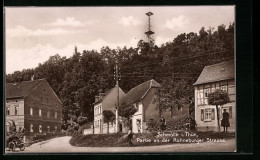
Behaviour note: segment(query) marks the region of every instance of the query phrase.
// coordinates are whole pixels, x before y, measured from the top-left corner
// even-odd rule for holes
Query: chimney
[[[31,81],[35,80],[34,79],[34,75],[31,76]]]

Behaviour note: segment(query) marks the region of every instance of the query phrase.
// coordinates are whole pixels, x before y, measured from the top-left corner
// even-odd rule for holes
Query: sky
[[[151,30],[155,32],[153,36],[156,45],[161,46],[161,44],[171,41],[178,35],[184,33],[194,32],[198,33],[203,26],[207,29],[212,26],[216,31],[218,26],[222,24],[227,26],[234,21],[234,6],[180,6],[176,7],[172,6],[168,6],[154,7],[145,6],[141,7],[6,7],[4,11],[5,17],[5,45],[6,73],[8,74],[25,69],[33,68],[37,67],[39,63],[44,63],[51,56],[58,54],[63,57],[64,55],[68,58],[72,56],[76,45],[79,52],[86,50],[95,50],[100,51],[101,47],[108,46],[113,49],[120,47],[137,47],[137,42],[142,39],[147,40],[145,33],[148,29],[148,17],[144,14],[150,11],[154,13],[151,17]]]

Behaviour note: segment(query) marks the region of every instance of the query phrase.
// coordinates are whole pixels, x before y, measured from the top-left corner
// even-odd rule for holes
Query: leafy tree
[[[136,108],[132,105],[130,104],[124,103],[119,106],[118,115],[125,118],[126,123],[129,124],[130,124],[129,122],[131,117],[137,112],[137,108]],[[132,127],[130,126],[128,125],[128,127]]]
[[[107,123],[108,129],[108,134],[109,132],[109,122],[113,121],[115,118],[115,114],[110,110],[104,110],[103,113],[104,118],[104,122]]]
[[[155,94],[155,98],[154,101],[157,102],[158,102],[156,107],[159,111],[159,115],[161,116],[164,111],[169,110],[171,111],[171,118],[173,115],[173,113],[175,109],[179,109],[183,107],[183,101],[185,100],[187,104],[191,92],[187,92],[187,85],[184,83],[185,82],[180,80],[176,81],[171,77],[168,77],[168,78],[162,81],[161,86],[162,87],[158,88]]]
[[[219,113],[218,106],[223,105],[229,103],[230,99],[227,92],[222,90],[216,89],[218,90],[216,90],[208,95],[208,103],[211,105],[215,105],[216,107],[217,114],[218,128],[220,132],[219,116]]]
[[[88,122],[88,118],[87,117],[79,116],[77,120],[77,123],[81,126],[87,123]]]

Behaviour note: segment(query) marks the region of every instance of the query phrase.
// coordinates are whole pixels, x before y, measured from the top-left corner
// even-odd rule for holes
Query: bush
[[[71,145],[76,146],[83,147],[81,146],[96,147],[119,146],[127,146],[127,142],[118,142],[119,139],[126,134],[120,133],[116,133],[112,134],[104,134],[86,135],[78,135],[71,138],[70,143]]]

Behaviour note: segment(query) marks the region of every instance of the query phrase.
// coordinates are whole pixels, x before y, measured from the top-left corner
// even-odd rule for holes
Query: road
[[[11,153],[47,153],[45,152],[52,153],[58,153],[56,152],[62,153],[66,152],[81,153],[97,153],[116,152],[114,153],[123,152],[234,152],[236,147],[235,138],[226,140],[226,141],[221,143],[211,142],[195,143],[183,144],[177,143],[173,144],[156,146],[134,147],[76,147],[69,144],[69,140],[72,138],[68,136],[64,136],[66,137],[62,137],[54,138],[49,140],[36,143],[28,147],[23,151],[19,151],[18,147],[16,152],[9,152],[6,154]]]

